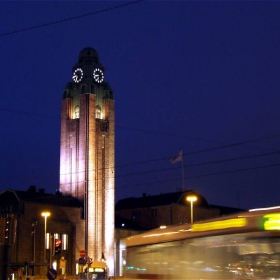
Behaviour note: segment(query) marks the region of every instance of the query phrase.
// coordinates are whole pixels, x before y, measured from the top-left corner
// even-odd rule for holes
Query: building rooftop
[[[116,204],[116,210],[131,209],[147,207],[151,207],[167,205],[176,204],[185,205],[188,203],[185,198],[189,195],[195,195],[199,198],[198,199],[195,206],[208,208],[210,207],[207,201],[204,197],[197,193],[192,190],[188,190],[188,191],[181,192],[165,193],[157,195],[149,195],[145,194],[144,193],[142,197],[132,197],[119,200]]]
[[[19,202],[22,201],[26,201],[43,204],[47,204],[58,205],[66,207],[78,207],[76,208],[83,207],[82,203],[78,201],[78,199],[71,196],[63,196],[59,193],[55,194],[47,194],[43,189],[39,189],[37,192],[35,187],[31,186],[27,191],[7,189],[5,190],[0,193],[0,204],[2,205]]]
[[[180,192],[167,193],[156,195],[148,195],[144,193],[141,197],[131,197],[119,200],[116,204],[115,210],[135,209],[140,208],[146,208],[159,206],[175,204],[184,205],[188,204],[185,198],[189,195],[196,195],[199,199],[195,202],[195,206],[210,209],[218,209],[220,213],[220,216],[246,211],[246,209],[242,209],[238,208],[223,206],[209,204],[205,198],[199,194],[192,190],[186,190],[188,191]]]

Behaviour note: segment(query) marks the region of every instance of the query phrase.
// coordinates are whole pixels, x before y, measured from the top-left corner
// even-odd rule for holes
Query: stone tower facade
[[[87,256],[96,261],[101,259],[104,256],[111,272],[114,272],[114,215],[115,193],[115,125],[114,102],[113,92],[106,80],[105,71],[104,67],[100,63],[97,51],[92,48],[85,48],[80,53],[78,61],[74,66],[72,70],[72,81],[68,83],[63,93],[61,121],[60,171],[60,189],[63,195],[70,195],[79,199],[84,205],[84,211],[85,227],[83,233],[85,237],[75,241],[84,240],[84,249],[86,250]]]

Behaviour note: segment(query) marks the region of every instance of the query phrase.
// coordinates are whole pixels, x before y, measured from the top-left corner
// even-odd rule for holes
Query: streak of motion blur
[[[217,279],[228,279],[232,280],[251,279],[266,279],[273,280],[280,279],[280,206],[273,209],[263,209],[255,211],[246,212],[233,216],[229,216],[194,224],[188,224],[157,229],[129,237],[125,240],[126,250],[125,256],[126,262],[123,273],[124,279]]]

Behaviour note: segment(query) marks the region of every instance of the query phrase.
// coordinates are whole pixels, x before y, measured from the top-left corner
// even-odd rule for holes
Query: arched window
[[[79,106],[78,104],[75,108],[75,111],[74,118],[77,119],[79,118]]]
[[[96,117],[97,119],[101,119],[101,108],[98,104],[96,107]]]

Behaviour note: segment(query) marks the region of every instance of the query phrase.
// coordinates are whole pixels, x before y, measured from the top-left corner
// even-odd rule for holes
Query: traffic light
[[[37,225],[37,221],[34,221],[32,224],[32,228],[31,235],[34,235],[35,236],[36,227]]]
[[[61,253],[61,247],[62,243],[61,239],[55,239],[55,255],[57,255]]]

